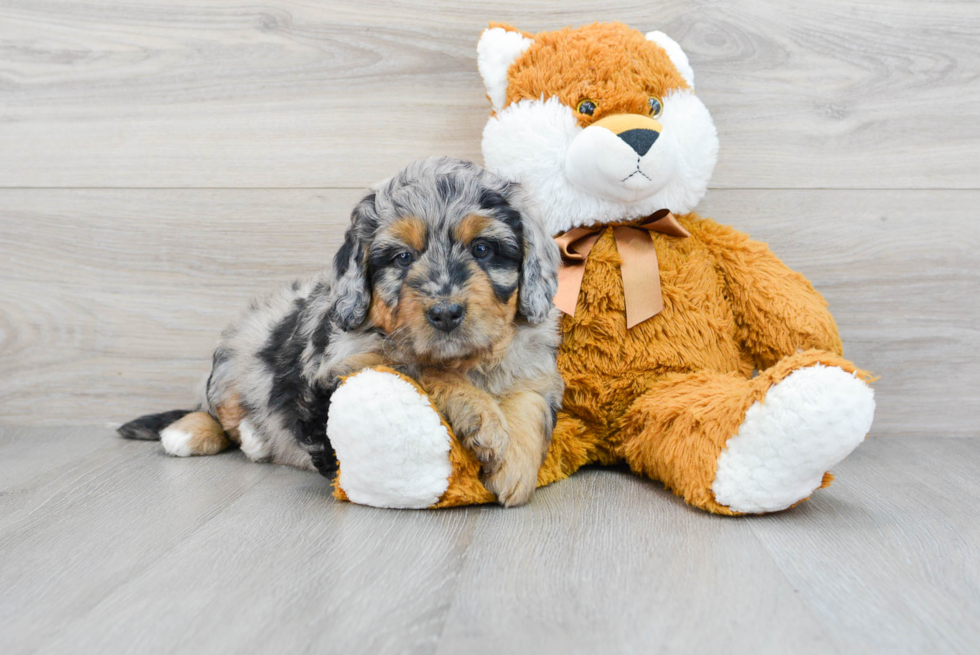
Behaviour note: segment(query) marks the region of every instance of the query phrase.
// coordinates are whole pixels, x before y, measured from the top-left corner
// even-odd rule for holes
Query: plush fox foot
[[[336,481],[335,496],[359,504],[388,508],[426,508],[492,502],[496,499],[479,481],[480,463],[463,448],[424,392],[410,379],[390,369],[380,367],[361,371],[347,378],[332,395],[327,427],[328,436],[336,452],[340,468]]]
[[[864,439],[872,423],[875,405],[872,390],[861,380],[838,367],[817,365],[796,370],[766,391],[763,401],[755,403],[748,409],[736,435],[730,439],[718,458],[716,474],[711,488],[718,503],[738,513],[761,513],[781,510],[807,498],[824,483],[824,473],[848,456]]]

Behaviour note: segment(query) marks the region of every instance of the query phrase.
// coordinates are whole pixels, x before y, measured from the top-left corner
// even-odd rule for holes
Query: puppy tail
[[[131,439],[150,440],[161,440],[164,449],[169,455],[181,457],[200,455],[214,455],[230,447],[231,441],[216,418],[203,411],[175,410],[168,412],[143,416],[120,427],[118,431],[121,436]]]
[[[123,438],[139,440],[160,440],[160,434],[165,428],[193,412],[195,410],[174,410],[166,412],[144,415],[125,424],[118,428],[117,431]]]

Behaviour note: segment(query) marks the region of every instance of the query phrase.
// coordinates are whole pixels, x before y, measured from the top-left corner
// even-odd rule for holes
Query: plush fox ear
[[[480,37],[477,48],[477,61],[479,70],[494,111],[500,111],[506,102],[507,75],[510,65],[533,44],[533,39],[512,28],[492,25]]]
[[[678,43],[662,32],[658,31],[653,31],[646,34],[646,38],[650,41],[654,42],[664,50],[680,74],[691,88],[694,89],[694,74],[687,57]]]

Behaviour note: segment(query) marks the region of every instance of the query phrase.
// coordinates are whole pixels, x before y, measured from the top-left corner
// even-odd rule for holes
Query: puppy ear
[[[533,44],[533,40],[527,35],[508,25],[492,23],[490,27],[482,33],[477,46],[477,59],[478,69],[484,82],[488,98],[491,102],[494,111],[499,112],[505,104],[508,79],[508,71],[511,64]]]
[[[531,324],[538,324],[547,319],[553,307],[553,300],[557,290],[557,277],[560,260],[560,254],[557,244],[547,231],[544,220],[531,200],[519,185],[512,183],[510,204],[521,213],[522,231],[524,244],[523,261],[519,285],[519,310]]]
[[[334,257],[334,282],[330,291],[331,299],[329,314],[331,321],[343,331],[349,331],[361,325],[365,321],[371,300],[371,293],[367,268],[367,251],[378,221],[375,204],[375,194],[371,193],[359,202],[352,212],[350,225],[345,234],[344,242]]]

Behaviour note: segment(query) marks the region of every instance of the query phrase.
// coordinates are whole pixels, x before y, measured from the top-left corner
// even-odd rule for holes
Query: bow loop
[[[622,262],[621,269],[626,307],[627,329],[661,312],[663,305],[658,262],[651,231],[686,239],[690,234],[667,209],[662,209],[638,223],[608,225],[575,228],[555,238],[561,251],[562,261],[558,277],[558,291],[554,300],[556,306],[562,311],[570,315],[574,315],[583,279],[586,261],[593,247],[605,229],[612,229]]]

